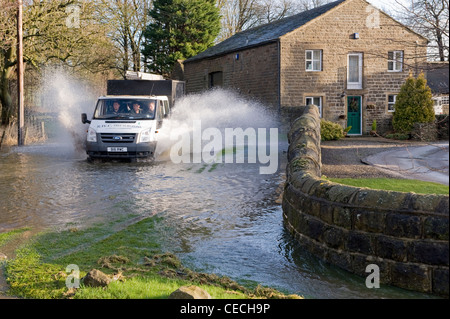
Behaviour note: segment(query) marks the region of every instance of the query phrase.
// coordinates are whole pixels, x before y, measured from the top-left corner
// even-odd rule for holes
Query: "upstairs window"
[[[349,53],[348,56],[347,80],[347,89],[363,89],[363,53]]]
[[[306,50],[305,53],[305,70],[308,71],[321,71],[322,69],[322,50]]]
[[[389,51],[388,54],[388,71],[393,72],[400,72],[402,71],[403,61],[403,51]]]

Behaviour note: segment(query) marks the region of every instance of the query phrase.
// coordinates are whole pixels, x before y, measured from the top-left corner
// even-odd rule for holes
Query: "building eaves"
[[[308,22],[322,15],[345,1],[346,0],[339,0],[295,15],[237,33],[229,38],[191,58],[187,59],[184,63],[190,62],[207,58],[210,58],[262,45],[276,41],[282,36],[302,26]]]

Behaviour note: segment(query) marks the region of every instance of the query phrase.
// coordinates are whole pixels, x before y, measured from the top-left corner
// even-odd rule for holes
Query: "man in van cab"
[[[119,102],[115,101],[114,100],[113,107],[113,108],[110,114],[118,115],[119,114],[120,104]]]
[[[140,114],[141,112],[140,108],[140,104],[138,102],[134,102],[132,108],[130,112],[130,114]]]

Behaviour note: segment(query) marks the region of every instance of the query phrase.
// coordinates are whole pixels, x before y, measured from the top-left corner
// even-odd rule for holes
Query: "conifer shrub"
[[[417,79],[410,75],[401,88],[396,100],[392,124],[395,131],[399,133],[409,134],[413,129],[415,123],[428,123],[433,122],[435,118],[431,90],[427,84],[424,74],[420,74]]]

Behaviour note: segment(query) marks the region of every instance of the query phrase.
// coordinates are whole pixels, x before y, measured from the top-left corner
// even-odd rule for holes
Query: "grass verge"
[[[196,285],[204,289],[215,299],[278,298],[301,298],[296,295],[286,295],[276,290],[258,285],[254,288],[245,287],[226,277],[221,277],[214,274],[198,273],[183,266],[181,262],[174,254],[161,251],[158,242],[158,229],[160,225],[158,217],[150,217],[123,225],[123,219],[121,223],[111,221],[103,225],[95,225],[86,229],[80,229],[73,227],[60,231],[42,233],[36,236],[25,245],[16,250],[16,257],[5,264],[6,276],[10,289],[9,294],[25,298],[53,299],[78,298],[112,299],[142,298],[157,299],[166,298],[174,291],[183,285]],[[65,282],[73,274],[66,271],[66,266],[75,264],[80,269],[80,279],[93,268],[98,269],[116,280],[103,289],[84,286],[82,282],[79,289],[68,289]]]
[[[401,179],[379,178],[360,178],[356,179],[348,178],[329,178],[330,181],[346,185],[358,187],[364,187],[373,189],[394,191],[405,192],[412,192],[420,194],[430,194],[449,195],[449,187],[442,184],[417,180]]]

